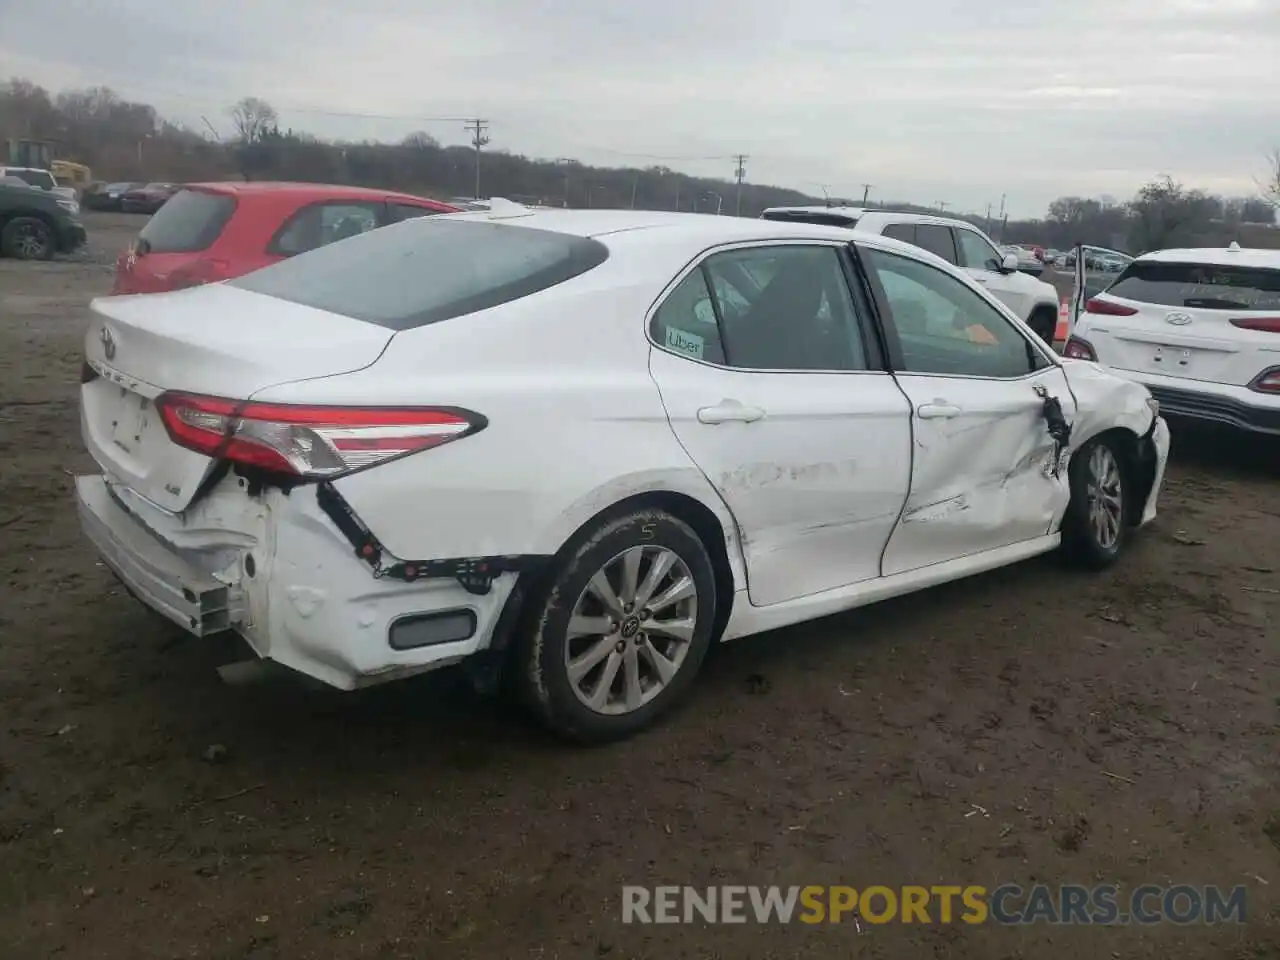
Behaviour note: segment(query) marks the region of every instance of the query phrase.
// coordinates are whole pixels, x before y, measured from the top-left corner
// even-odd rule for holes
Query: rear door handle
[[[699,422],[712,425],[733,422],[751,423],[762,419],[765,415],[765,411],[759,407],[745,405],[736,400],[726,399],[713,406],[701,408],[696,412]]]
[[[936,400],[930,403],[921,404],[917,409],[918,416],[922,419],[929,419],[950,418],[958,416],[962,413],[961,408],[942,400]]]

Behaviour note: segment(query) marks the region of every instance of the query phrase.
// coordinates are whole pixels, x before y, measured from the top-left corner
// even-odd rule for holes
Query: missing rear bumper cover
[[[353,546],[356,556],[369,565],[375,578],[388,578],[409,582],[427,579],[456,579],[461,586],[472,594],[483,595],[488,593],[495,578],[507,573],[523,573],[537,570],[551,558],[545,555],[502,555],[416,560],[404,560],[394,557],[358,517],[350,506],[331,484],[323,482],[316,487],[317,503]]]

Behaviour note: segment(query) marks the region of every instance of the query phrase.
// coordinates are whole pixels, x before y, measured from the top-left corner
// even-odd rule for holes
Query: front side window
[[[378,204],[358,202],[326,202],[312,204],[295,213],[271,244],[270,252],[286,256],[296,255],[335,242],[353,237],[378,228]]]
[[[960,256],[960,266],[997,272],[1001,267],[1004,257],[983,237],[974,231],[958,228],[955,232]]]
[[[1001,313],[959,279],[920,261],[877,250],[863,249],[864,260],[882,288],[902,350],[903,372],[999,378],[1021,377],[1049,365],[1049,361]]]

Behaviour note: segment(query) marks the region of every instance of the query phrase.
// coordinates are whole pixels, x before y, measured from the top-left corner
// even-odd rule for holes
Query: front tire
[[[561,558],[541,594],[532,598],[513,667],[524,698],[538,718],[558,735],[575,742],[598,743],[626,738],[651,724],[686,695],[708,650],[716,618],[716,578],[708,551],[696,533],[684,522],[662,510],[641,510],[603,521]]]
[[[0,250],[7,256],[23,260],[50,260],[55,252],[55,243],[52,229],[43,221],[34,217],[16,217],[8,223],[0,234]]]
[[[1071,498],[1062,526],[1062,545],[1065,553],[1073,562],[1090,569],[1103,569],[1112,565],[1120,555],[1129,535],[1128,485],[1130,474],[1123,452],[1114,438],[1103,436],[1089,441],[1072,458],[1069,468]]]

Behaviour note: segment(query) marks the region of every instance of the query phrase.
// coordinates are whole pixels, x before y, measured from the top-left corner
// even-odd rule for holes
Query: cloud
[[[1022,4],[977,6],[957,0],[795,0],[647,0],[641,4],[594,0],[365,0],[360,5],[326,0],[223,0],[216,4],[135,0],[42,4],[0,0],[0,65],[51,87],[106,84],[169,115],[226,126],[226,105],[249,93],[274,102],[286,124],[322,135],[397,138],[423,128],[449,143],[465,139],[459,116],[488,117],[493,148],[607,164],[660,162],[698,174],[731,175],[733,153],[749,153],[748,179],[858,196],[867,181],[876,197],[948,202],[951,208],[981,210],[1005,193],[1014,214],[1040,214],[1052,198],[1067,193],[1126,195],[1158,172],[1228,192],[1251,193],[1266,151],[1280,141],[1274,110],[1275,63],[1280,63],[1280,4],[1269,0],[1027,0]]]

